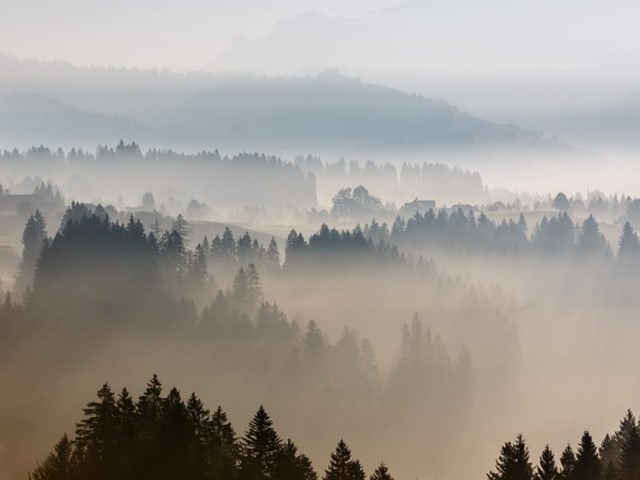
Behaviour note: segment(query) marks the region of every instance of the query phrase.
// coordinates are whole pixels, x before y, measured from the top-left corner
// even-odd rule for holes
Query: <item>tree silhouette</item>
[[[43,215],[37,210],[34,214],[30,215],[27,221],[23,232],[22,239],[23,248],[22,259],[14,287],[14,291],[18,299],[24,295],[27,289],[32,283],[37,263],[47,238],[46,225]]]
[[[341,439],[338,444],[335,451],[331,455],[330,463],[324,474],[323,480],[365,480],[366,476],[359,461],[351,458],[351,452],[344,441]]]
[[[500,455],[496,462],[495,471],[489,472],[487,476],[489,480],[532,480],[534,476],[533,468],[529,460],[529,453],[526,444],[522,435],[518,435],[515,443],[507,442],[502,446]]]
[[[576,457],[574,452],[571,446],[567,444],[567,446],[563,451],[560,460],[561,466],[562,468],[558,476],[564,480],[572,479],[574,474],[576,461]]]
[[[371,474],[370,480],[394,480],[392,476],[390,474],[388,469],[386,465],[382,461],[378,466],[372,475]]]
[[[77,477],[77,459],[74,458],[72,444],[65,434],[55,446],[53,451],[42,463],[37,466],[33,473],[29,475],[29,480],[71,480]]]
[[[601,473],[601,466],[597,451],[597,448],[589,432],[585,431],[578,446],[578,447],[574,472],[574,478],[582,480],[596,480],[600,479]]]
[[[620,451],[617,469],[617,478],[620,480],[631,480],[640,478],[640,430],[634,418],[628,426],[624,435],[621,439]],[[631,411],[627,413],[631,416]]]
[[[580,234],[578,236],[576,246],[579,252],[584,253],[599,254],[603,254],[607,252],[609,247],[604,235],[600,232],[598,223],[592,215],[588,215],[590,216],[583,222]]]
[[[637,256],[640,252],[640,241],[638,236],[631,226],[629,222],[625,222],[619,242],[619,248],[618,253],[619,257],[628,259]]]
[[[570,209],[570,205],[569,201],[564,193],[560,192],[559,192],[554,199],[552,203],[552,206],[557,209],[561,211],[565,211]]]
[[[317,480],[317,475],[313,469],[310,459],[303,454],[299,454],[296,446],[289,438],[286,443],[283,445],[276,465],[274,478],[280,480]]]
[[[241,454],[240,458],[239,479],[246,480],[275,479],[276,468],[278,464],[282,442],[273,428],[272,421],[262,405],[261,405],[249,424],[249,428],[240,441]]]
[[[540,457],[539,464],[536,468],[535,480],[555,480],[558,476],[558,472],[556,464],[554,455],[549,446],[550,445],[546,445]]]

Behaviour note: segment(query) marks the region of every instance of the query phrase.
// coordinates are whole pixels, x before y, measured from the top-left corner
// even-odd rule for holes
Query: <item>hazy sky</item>
[[[198,69],[210,63],[213,58],[230,47],[235,38],[242,37],[252,38],[265,34],[278,20],[310,11],[316,11],[326,15],[359,16],[373,9],[400,3],[400,0],[142,0],[0,0],[0,52],[34,59],[64,59],[76,64],[120,65],[144,67],[168,67],[178,69]]]
[[[63,59],[79,65],[106,65],[168,68],[182,70],[221,66],[226,68],[264,72],[302,71],[331,66],[370,69],[402,69],[407,68],[458,71],[574,67],[603,56],[640,49],[640,34],[635,23],[640,16],[640,3],[636,0],[483,0],[197,0],[0,0],[0,52],[36,59]],[[280,21],[313,11],[324,16],[284,22]],[[238,39],[257,40],[248,44]]]

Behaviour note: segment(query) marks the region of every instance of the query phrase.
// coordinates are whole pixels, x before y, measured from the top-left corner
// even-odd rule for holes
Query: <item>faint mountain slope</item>
[[[274,73],[311,72],[332,67],[379,70],[410,69],[481,71],[504,69],[576,65],[613,50],[640,47],[640,40],[635,33],[635,20],[640,14],[640,4],[626,0],[617,3],[615,8],[602,0],[583,2],[568,0],[564,2],[513,0],[488,0],[483,2],[418,0],[410,0],[405,3],[353,18],[329,17],[314,13],[305,14],[280,21],[264,36],[248,41],[235,43],[227,52],[212,60],[211,68],[218,70]],[[572,35],[566,35],[569,27]]]
[[[621,99],[611,103],[605,107],[582,113],[570,115],[557,115],[543,120],[563,135],[585,145],[619,149],[640,148],[640,92],[635,92],[627,95]]]
[[[506,147],[550,145],[540,133],[523,130],[513,125],[498,125],[466,113],[447,103],[343,76],[331,71],[312,77],[293,77],[235,76],[198,73],[193,75],[94,68],[77,68],[65,63],[18,61],[9,57],[0,57],[0,61],[9,64],[8,75],[0,79],[0,91],[6,95],[0,98],[0,140],[8,146],[29,144],[70,145],[113,144],[122,138],[156,146],[188,149],[223,148],[228,150],[271,151],[275,153],[324,152],[350,153],[356,151],[417,151],[427,148],[464,148],[480,146]],[[24,93],[21,78],[38,94]],[[46,82],[45,78],[55,78],[56,82]]]
[[[112,143],[121,138],[127,138],[141,134],[145,129],[138,124],[122,116],[106,115],[83,110],[38,94],[17,94],[0,98],[0,141],[26,144],[41,143],[55,145],[77,142],[88,143]]]
[[[465,146],[482,144],[529,145],[545,141],[537,134],[524,131],[514,126],[497,125],[460,111],[450,104],[345,77],[333,72],[327,72],[314,77],[293,77],[271,78],[245,77],[218,86],[210,91],[196,95],[174,114],[174,118],[183,126],[207,126],[216,137],[223,141],[252,141],[269,143],[277,147],[336,147],[360,149],[377,148],[415,148],[439,146]]]

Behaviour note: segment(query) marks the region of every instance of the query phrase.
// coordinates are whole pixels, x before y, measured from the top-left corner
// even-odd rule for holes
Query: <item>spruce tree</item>
[[[593,215],[589,215],[582,225],[581,231],[577,238],[576,247],[580,253],[597,254],[603,254],[607,252],[608,248],[608,244],[605,237],[600,231],[598,222],[595,219]]]
[[[597,452],[597,448],[589,432],[585,431],[579,444],[576,459],[574,474],[576,479],[583,480],[600,480],[601,474],[601,464]]]
[[[518,435],[515,443],[507,442],[502,446],[500,455],[496,462],[495,471],[492,471],[487,475],[489,480],[532,480],[534,476],[533,468],[529,460],[529,453],[526,444],[522,435]]]
[[[556,464],[554,455],[549,446],[550,445],[546,445],[540,457],[539,464],[536,469],[535,480],[555,480],[558,475],[558,470]]]
[[[189,456],[190,458],[189,462],[194,478],[199,479],[203,479],[207,471],[208,459],[210,452],[209,438],[211,429],[210,416],[210,412],[204,406],[201,401],[193,392],[186,403],[186,418],[188,423],[190,438],[189,444],[190,452]]]
[[[76,470],[77,466],[74,457],[72,444],[67,435],[64,435],[59,442],[55,445],[54,450],[42,463],[37,466],[33,473],[29,475],[29,480],[71,480],[76,478]]]
[[[27,289],[32,283],[38,260],[39,259],[47,236],[45,220],[40,212],[36,210],[35,214],[30,215],[26,223],[22,236],[23,252],[18,274],[15,282],[14,291],[19,301],[25,293]]]
[[[236,462],[238,455],[238,447],[235,433],[230,422],[228,421],[227,416],[221,407],[218,407],[212,415],[211,418],[208,443],[210,451],[209,458],[209,477],[215,479],[228,479],[235,478],[237,474]]]
[[[619,257],[623,258],[627,258],[635,256],[640,253],[640,240],[637,233],[634,231],[629,222],[626,222],[623,229],[619,242],[619,249],[618,253]]]
[[[236,253],[236,243],[233,234],[230,229],[226,226],[221,240],[220,245],[222,252],[227,258],[231,259],[235,259]]]
[[[394,480],[392,476],[391,476],[387,467],[384,463],[385,462],[381,462],[372,475],[371,474],[370,480]]]
[[[274,429],[272,421],[262,405],[261,405],[251,421],[248,430],[242,438],[240,444],[241,450],[240,467],[239,476],[241,480],[254,480],[271,479],[275,478],[275,473],[282,443]]]
[[[138,426],[138,432],[142,445],[145,450],[153,451],[156,445],[159,431],[163,404],[162,393],[162,385],[157,375],[155,373],[149,382],[143,394],[139,399],[137,404]]]
[[[560,460],[561,466],[561,470],[558,477],[564,480],[568,480],[572,479],[575,470],[576,458],[575,454],[571,446],[567,444],[567,446],[563,451]]]
[[[240,262],[244,262],[251,259],[251,242],[252,244],[251,238],[248,232],[245,232],[245,234],[237,240],[237,244],[236,249],[237,255]]]
[[[117,399],[116,404],[118,415],[118,419],[116,437],[115,469],[117,478],[124,479],[122,480],[133,478],[134,473],[133,466],[135,463],[135,457],[131,454],[137,447],[136,441],[137,419],[137,413],[135,404],[127,389],[123,388]]]
[[[323,480],[365,480],[366,476],[359,461],[351,459],[351,452],[345,442],[341,439],[338,444],[335,451],[331,455],[330,463],[324,474]]]
[[[634,422],[627,431],[625,436],[622,440],[620,448],[620,454],[617,471],[617,478],[620,480],[636,480],[640,479],[640,430],[637,424]]]
[[[599,448],[599,455],[602,466],[602,476],[603,480],[616,480],[618,477],[617,465],[619,458],[619,447],[612,437],[608,433],[604,438]]]
[[[108,479],[115,475],[113,461],[116,455],[118,443],[119,415],[115,397],[109,386],[105,384],[97,393],[98,401],[91,402],[83,409],[84,419],[77,425],[76,434],[76,441],[83,457],[83,475],[93,479]]]
[[[191,453],[191,442],[192,436],[186,406],[182,400],[180,393],[176,388],[172,388],[162,403],[162,411],[160,419],[159,442],[157,453],[158,460],[157,465],[162,468],[162,474],[164,478],[182,478],[186,480],[194,479],[193,466],[190,461]]]
[[[317,475],[313,469],[310,459],[303,454],[299,454],[296,446],[289,438],[282,448],[277,463],[275,473],[275,478],[279,480],[317,480]]]
[[[246,273],[247,287],[247,292],[248,296],[247,300],[249,309],[253,312],[257,310],[263,298],[263,292],[260,278],[255,265],[252,263],[248,265]]]
[[[280,255],[277,243],[274,237],[272,236],[267,249],[266,254],[266,261],[267,269],[271,271],[276,271],[280,269]]]

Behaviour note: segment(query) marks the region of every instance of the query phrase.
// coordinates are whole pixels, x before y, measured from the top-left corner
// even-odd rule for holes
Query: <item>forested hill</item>
[[[39,143],[54,137],[66,144],[112,143],[134,130],[141,142],[195,148],[213,147],[253,149],[354,151],[377,149],[403,151],[438,148],[464,148],[481,146],[530,146],[551,143],[537,132],[529,132],[512,125],[498,125],[463,112],[450,104],[344,76],[332,71],[308,77],[223,76],[203,73],[184,75],[98,68],[80,69],[67,64],[20,61],[2,55],[0,62],[5,74],[0,81],[0,94],[11,107],[10,118],[22,119],[0,135],[0,140],[12,145],[29,138],[31,143]],[[86,118],[99,127],[88,132],[84,125]],[[60,111],[60,121],[52,122],[52,108]]]

